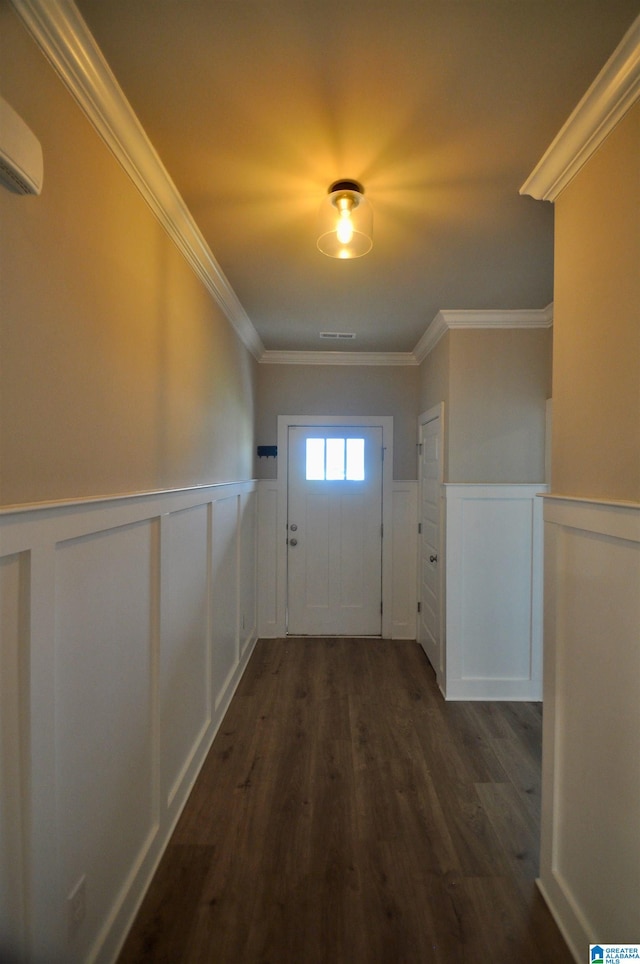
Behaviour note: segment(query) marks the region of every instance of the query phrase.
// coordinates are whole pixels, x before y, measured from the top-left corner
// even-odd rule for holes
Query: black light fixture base
[[[364,187],[358,181],[349,179],[342,179],[334,182],[329,186],[328,193],[333,193],[339,191],[345,191],[356,192],[363,195],[364,193]]]

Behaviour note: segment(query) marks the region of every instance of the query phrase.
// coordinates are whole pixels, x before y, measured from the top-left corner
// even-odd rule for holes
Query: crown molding
[[[624,115],[640,97],[640,17],[638,17],[561,129],[521,189],[519,194],[526,194],[540,200],[555,201],[562,191],[578,172]]]
[[[447,331],[448,327],[444,311],[439,311],[427,328],[423,335],[414,348],[413,354],[419,364],[427,357]]]
[[[420,364],[412,352],[362,352],[328,351],[282,351],[268,350],[263,352],[259,360],[261,364],[294,365],[327,365],[338,366],[342,365],[361,366],[415,366]]]
[[[550,328],[553,323],[553,302],[543,309],[487,310],[443,310],[439,311],[412,352],[347,352],[325,351],[283,351],[265,350],[259,358],[260,364],[394,366],[418,366],[434,348],[443,335],[450,329],[531,329]]]
[[[155,215],[222,310],[244,344],[254,357],[259,359],[264,350],[262,341],[212,253],[207,243],[114,76],[75,4],[70,0],[11,0],[15,11],[88,118],[127,173]]]
[[[478,330],[501,329],[529,329],[550,328],[553,323],[553,302],[542,309],[451,310],[445,309],[438,312],[413,351],[416,361],[419,365],[434,348],[447,331],[453,329],[474,329]]]
[[[541,309],[451,310],[444,310],[440,312],[448,329],[522,329],[551,327],[553,322],[553,304]]]

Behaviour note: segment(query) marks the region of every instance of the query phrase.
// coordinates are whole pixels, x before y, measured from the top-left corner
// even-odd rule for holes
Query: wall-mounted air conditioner
[[[43,158],[41,145],[31,130],[7,102],[0,96],[0,182],[14,193],[39,195],[42,189],[43,177]]]

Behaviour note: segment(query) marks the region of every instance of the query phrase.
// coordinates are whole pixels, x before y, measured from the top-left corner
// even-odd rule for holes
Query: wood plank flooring
[[[120,957],[119,962],[187,962],[191,964],[447,964],[488,961],[494,964],[571,964],[573,959],[535,886],[539,832],[541,709],[537,703],[444,703],[429,663],[416,643],[366,639],[293,639],[259,641]]]

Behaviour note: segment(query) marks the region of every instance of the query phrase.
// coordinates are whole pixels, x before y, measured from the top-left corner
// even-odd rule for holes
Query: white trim
[[[635,510],[640,509],[640,503],[634,501],[608,500],[548,492],[550,493],[541,493],[542,497],[547,501],[568,502],[580,504],[581,503],[591,506],[598,507],[610,507]]]
[[[520,190],[520,194],[527,194],[539,200],[555,201],[562,191],[596,150],[615,126],[640,96],[640,16],[631,26],[614,52],[578,104]]]
[[[257,481],[258,502],[257,551],[257,603],[258,619],[257,634],[259,638],[276,638],[283,633],[279,631],[277,605],[279,596],[278,587],[278,566],[273,564],[277,558],[278,532],[277,528],[279,489],[277,479]]]
[[[585,753],[580,770],[599,770],[614,745],[634,745],[638,721],[624,712],[618,714],[617,707],[628,705],[635,697],[633,690],[637,674],[638,603],[635,574],[640,543],[640,504],[551,495],[544,496],[545,583],[544,588],[544,699],[540,868],[538,886],[577,961],[588,944],[600,939],[603,921],[593,919],[594,900],[581,881],[582,868],[574,865],[575,853],[567,840],[575,823],[590,827],[583,843],[590,851],[611,852],[610,866],[597,865],[603,880],[618,875],[620,865],[612,839],[620,815],[602,818],[608,811],[608,797],[616,792],[604,782],[595,799],[591,791],[584,809],[567,796],[573,786],[569,774],[569,762],[577,751]],[[592,689],[600,687],[603,695],[598,705],[599,746],[580,727]],[[635,926],[633,902],[626,901],[627,927]],[[637,844],[631,854],[624,854],[627,864],[637,865]],[[575,612],[580,613],[581,625],[575,628]],[[637,838],[627,833],[621,845]],[[621,878],[620,893],[630,892]],[[635,827],[635,814],[629,813],[630,827]]]
[[[640,504],[629,502],[628,503],[551,495],[544,495],[544,521],[568,528],[575,528],[617,539],[640,542]]]
[[[439,607],[439,665],[433,667],[439,687],[444,696],[446,671],[446,510],[444,481],[445,477],[446,442],[445,419],[445,402],[441,401],[418,416],[418,433],[419,445],[422,444],[422,434],[426,425],[434,420],[439,419],[439,458],[438,475],[439,497],[439,521],[437,550],[439,563],[438,577]],[[416,599],[421,601],[422,542],[418,537],[416,556]],[[421,460],[419,455],[418,460],[418,476],[417,521],[423,524],[422,511],[422,489],[423,481],[421,469]],[[416,612],[416,634],[418,642],[422,645],[420,638],[420,620]]]
[[[440,446],[439,471],[438,484],[444,485],[444,456],[445,434],[445,402],[441,401],[433,406],[429,409],[419,414],[418,419],[418,429],[430,422],[440,418]]]
[[[391,366],[406,366],[411,367],[419,365],[435,347],[442,336],[450,329],[531,329],[548,328],[553,325],[553,303],[541,309],[505,309],[461,310],[443,309],[438,312],[412,352],[281,351],[264,350],[259,359],[260,364]]]
[[[443,312],[439,311],[427,328],[423,335],[414,348],[413,353],[419,364],[427,357],[447,331],[448,327]]]
[[[114,961],[248,660],[257,637],[255,580],[257,482],[246,481],[96,500],[25,507],[0,515],[0,547],[3,605],[12,616],[4,621],[1,660],[5,678],[2,689],[15,685],[9,719],[13,727],[3,727],[1,781],[18,773],[19,783],[12,788],[21,805],[3,808],[0,833],[24,844],[8,853],[11,882],[16,891],[11,908],[24,904],[24,928],[16,920],[19,959]],[[95,795],[82,748],[63,736],[76,721],[68,696],[82,691],[85,680],[101,706],[139,707],[133,717],[113,715],[109,745],[136,745],[135,763],[145,775],[140,800],[126,799],[131,760],[122,762],[108,801]],[[111,615],[121,605],[126,616],[121,625],[138,647],[130,667],[113,665],[109,681],[97,672],[101,642],[112,634]],[[61,902],[78,873],[80,858],[91,892],[92,911],[70,945]],[[103,875],[96,834],[104,834],[109,817],[93,822],[104,811],[126,813],[122,830],[133,846],[120,849],[115,876]],[[194,701],[170,698],[177,662],[195,651],[205,678]],[[82,810],[82,858],[73,842],[64,795]],[[91,602],[74,582],[72,555],[80,548]],[[83,640],[81,661],[69,660],[68,626]],[[87,703],[80,709],[85,726],[92,720],[95,708]],[[103,735],[95,728],[82,737],[99,745]],[[128,573],[128,581],[111,580],[109,574],[120,568]],[[216,530],[218,506],[226,513],[225,529]],[[131,691],[131,673],[137,673],[135,693]]]
[[[391,534],[393,553],[392,576],[393,580],[392,597],[393,604],[391,638],[416,640],[417,616],[417,575],[416,571],[418,538],[416,521],[417,517],[418,484],[417,480],[403,481],[393,480],[393,530]]]
[[[476,329],[480,330],[499,329],[535,329],[553,327],[553,302],[541,309],[516,309],[462,310],[443,309],[439,311],[412,352],[419,365],[435,347],[444,334],[451,329]]]
[[[392,630],[393,601],[392,597],[393,495],[393,416],[279,415],[278,420],[278,479],[278,502],[276,532],[277,599],[276,604],[276,632],[278,636],[286,636],[287,553],[286,549],[288,438],[290,426],[351,426],[382,427],[384,454],[382,490],[382,521],[384,529],[382,552],[382,599],[383,603],[382,634],[383,638],[390,638]]]
[[[551,327],[553,323],[553,303],[542,309],[519,309],[461,310],[443,310],[441,313],[448,329],[534,329]]]
[[[138,189],[153,212],[219,306],[249,351],[258,360],[264,350],[262,341],[215,258],[196,223],[129,103],[76,6],[64,0],[11,0],[16,12],[91,122]]]
[[[542,503],[537,497],[545,488],[544,484],[446,484],[446,653],[445,696],[447,700],[540,700],[542,696],[542,572],[543,550]]]
[[[415,366],[420,363],[411,352],[362,352],[318,351],[284,351],[265,350],[259,360],[261,364],[298,365],[337,365],[380,366]]]
[[[252,480],[237,480],[226,482],[206,483],[190,486],[164,489],[142,490],[111,495],[102,495],[55,501],[47,501],[0,506],[0,520],[3,516],[42,511],[81,507],[103,503],[115,503],[121,501],[162,497],[190,493],[197,494],[212,488],[218,489],[225,486],[232,486],[243,485]]]

